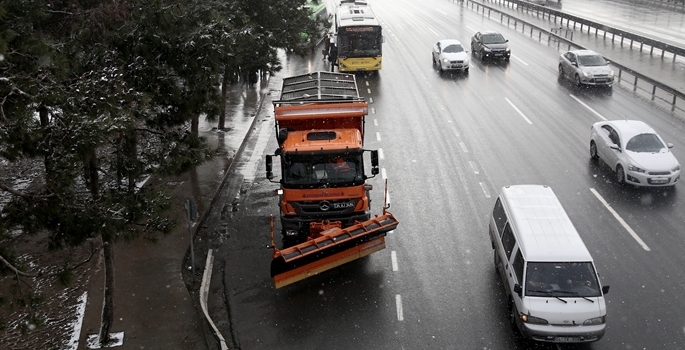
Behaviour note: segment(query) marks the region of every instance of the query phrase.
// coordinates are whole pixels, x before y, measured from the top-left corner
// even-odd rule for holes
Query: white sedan
[[[680,164],[670,151],[673,145],[665,142],[654,130],[642,121],[630,120],[613,120],[594,123],[591,129],[590,154],[592,159],[600,158],[616,172],[616,180],[620,185],[626,183],[638,186],[648,186],[655,187],[674,186],[679,181],[681,168]]]
[[[435,68],[437,66],[440,71],[447,70],[460,70],[466,72],[469,70],[469,66],[468,51],[466,51],[458,40],[450,39],[445,39],[437,42],[434,46],[432,52],[432,61]]]

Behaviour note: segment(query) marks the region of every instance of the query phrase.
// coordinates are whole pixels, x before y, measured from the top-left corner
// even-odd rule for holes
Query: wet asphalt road
[[[430,0],[421,2],[377,0],[372,3],[385,28],[384,67],[378,76],[357,76],[361,93],[371,103],[366,125],[366,149],[382,149],[381,165],[390,183],[391,211],[400,222],[400,227],[388,236],[386,250],[277,291],[269,280],[269,214],[278,217],[277,198],[271,193],[278,186],[265,180],[263,155],[276,150],[270,101],[264,105],[238,167],[226,188],[216,219],[208,221],[202,236],[217,252],[209,307],[223,334],[240,349],[558,349],[675,349],[685,347],[685,302],[680,296],[683,286],[685,201],[680,183],[675,191],[649,190],[617,186],[609,168],[589,162],[590,124],[603,119],[643,119],[675,146],[672,151],[682,164],[685,160],[685,124],[617,87],[611,96],[602,91],[577,91],[556,79],[557,51],[447,0]],[[601,341],[589,345],[563,346],[530,343],[516,338],[507,323],[503,288],[495,273],[486,226],[498,191],[504,185],[525,183],[551,185],[592,253],[604,285],[609,285],[607,334]],[[436,40],[448,37],[467,42],[476,30],[497,29],[509,39],[513,54],[510,64],[472,61],[469,75],[441,75],[430,66],[429,51]],[[267,89],[277,98],[279,77],[329,69],[318,55],[302,58],[288,55],[284,71],[272,78]],[[372,179],[374,212],[380,212],[383,177]],[[623,226],[601,201],[601,196],[627,225]],[[628,227],[649,247],[647,251],[629,232]]]

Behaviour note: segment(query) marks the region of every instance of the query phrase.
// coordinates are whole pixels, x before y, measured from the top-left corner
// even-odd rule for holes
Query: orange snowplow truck
[[[281,177],[279,183],[281,229],[283,248],[279,250],[271,240],[275,255],[271,265],[271,275],[277,289],[385,248],[385,235],[398,226],[397,220],[383,206],[383,214],[371,217],[369,193],[373,187],[365,181],[379,173],[378,150],[364,150],[364,121],[368,111],[368,104],[359,96],[355,76],[351,74],[327,72],[317,72],[283,79],[280,101],[273,101],[278,148],[274,155],[266,155],[267,178],[273,182],[273,157],[280,157]],[[370,153],[371,177],[365,173],[365,153]]]

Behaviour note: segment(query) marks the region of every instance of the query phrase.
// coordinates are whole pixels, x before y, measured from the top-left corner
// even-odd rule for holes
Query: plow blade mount
[[[297,245],[281,250],[275,250],[274,257],[271,264],[271,274],[276,288],[280,288],[370,254],[385,248],[385,235],[398,226],[398,222],[391,213],[386,213],[366,221],[355,224],[346,228],[333,228],[323,232],[320,236]]]

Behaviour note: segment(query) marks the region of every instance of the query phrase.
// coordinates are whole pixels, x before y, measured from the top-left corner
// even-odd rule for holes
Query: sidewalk
[[[123,332],[123,344],[116,349],[208,349],[205,334],[207,327],[197,300],[189,292],[184,282],[182,273],[184,258],[189,250],[189,233],[184,206],[185,198],[190,198],[196,203],[199,219],[206,211],[254,121],[264,97],[261,91],[268,81],[260,81],[250,88],[237,84],[230,87],[228,98],[229,107],[225,126],[229,129],[224,132],[213,130],[217,123],[200,120],[200,133],[212,146],[221,148],[217,157],[178,177],[154,178],[148,182],[165,187],[172,194],[174,206],[170,215],[177,219],[177,226],[172,233],[153,242],[140,238],[129,243],[119,242],[114,246],[115,276],[113,333]],[[102,306],[104,279],[102,261],[98,261],[92,272],[83,324],[77,349],[87,349],[87,335],[99,333]],[[204,261],[196,260],[196,283],[200,283]]]

